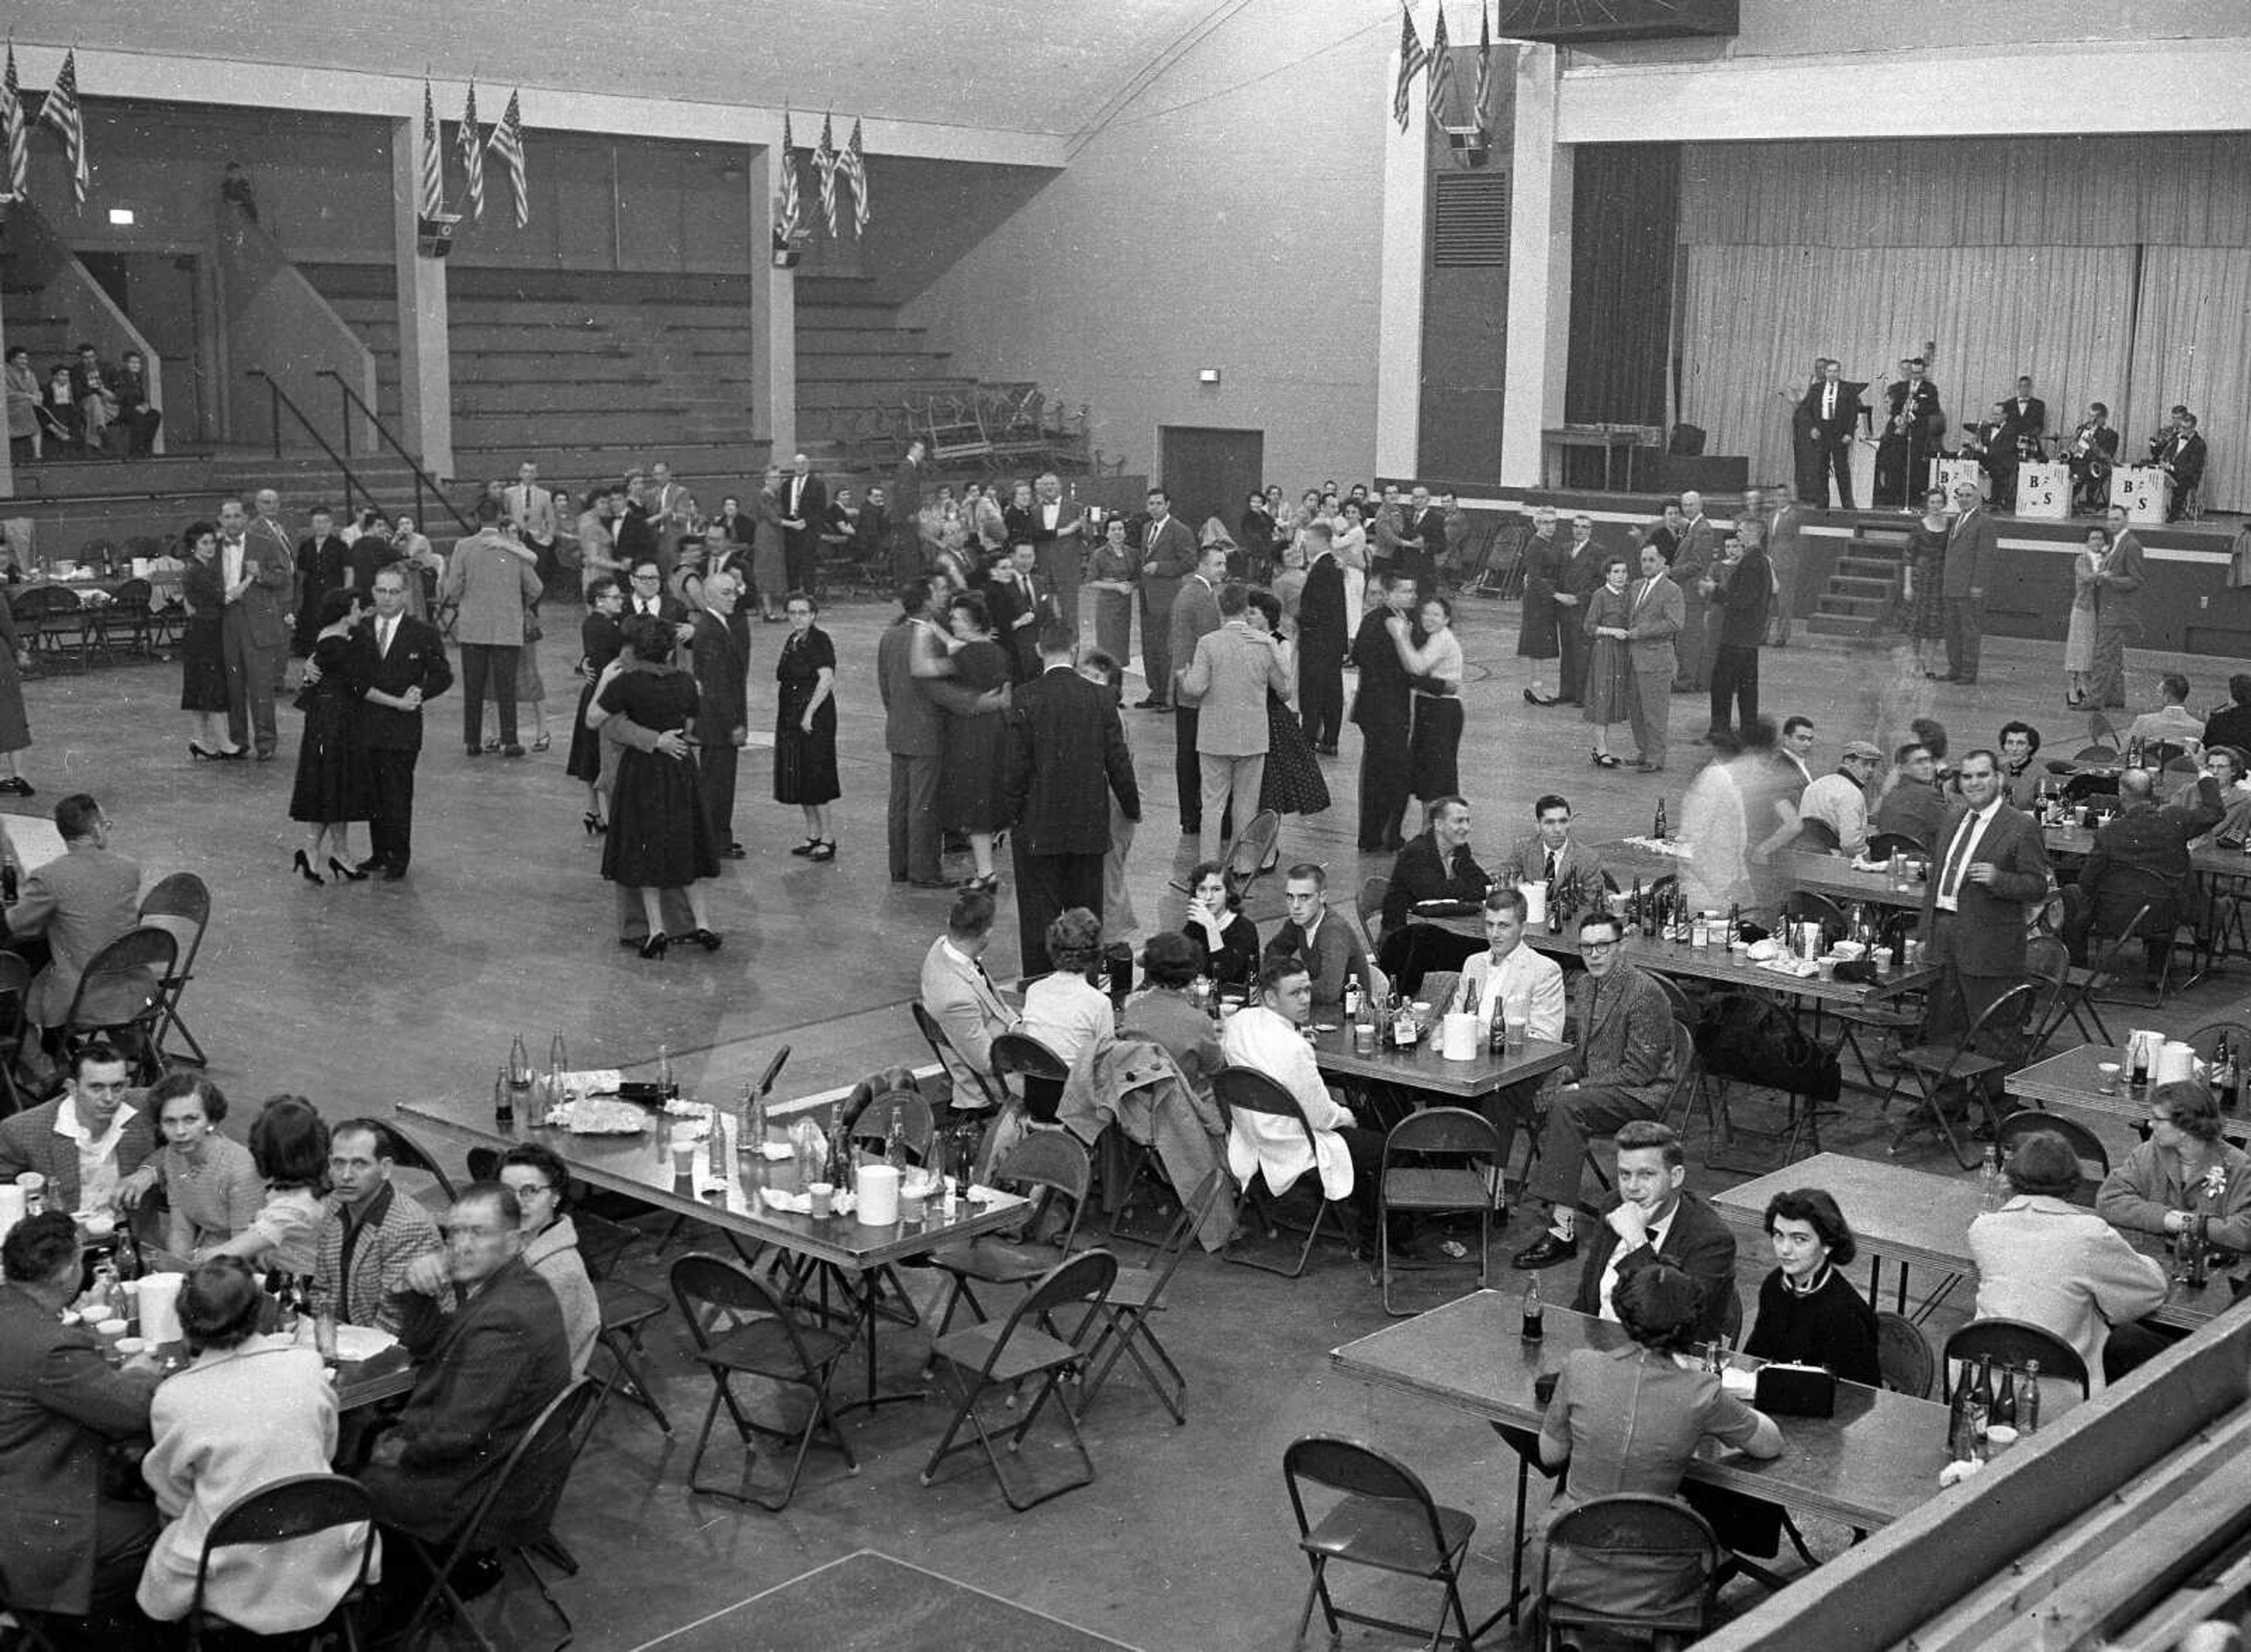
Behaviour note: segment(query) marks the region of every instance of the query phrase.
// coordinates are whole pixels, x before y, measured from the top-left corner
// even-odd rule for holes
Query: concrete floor
[[[843,666],[840,859],[822,867],[792,857],[798,814],[766,801],[768,763],[750,753],[737,823],[751,857],[724,871],[711,898],[725,949],[647,963],[613,945],[613,902],[563,763],[570,695],[551,699],[556,749],[519,762],[461,755],[457,700],[435,707],[422,770],[416,868],[405,884],[309,888],[288,867],[300,833],[286,818],[296,718],[284,709],[281,761],[190,765],[176,664],[128,664],[29,683],[31,813],[77,788],[94,792],[116,822],[114,846],[154,876],[191,868],[211,884],[216,916],[187,1008],[242,1125],[267,1093],[301,1091],[333,1117],[422,1095],[485,1088],[517,1031],[539,1057],[560,1028],[578,1065],[630,1064],[668,1044],[689,1086],[735,1086],[786,1042],[794,1052],[781,1093],[801,1094],[923,1053],[904,1007],[949,897],[889,885],[882,834],[886,763],[872,672],[874,639],[889,614],[870,602],[828,615]],[[932,1489],[915,1479],[939,1421],[935,1406],[898,1406],[847,1423],[864,1468],[848,1479],[817,1451],[796,1504],[779,1517],[684,1493],[687,1445],[707,1391],[668,1326],[651,1337],[678,1433],[668,1443],[639,1412],[613,1410],[571,1490],[560,1528],[585,1570],[558,1586],[588,1649],[636,1647],[867,1548],[1150,1652],[1285,1647],[1304,1586],[1278,1468],[1283,1445],[1300,1433],[1330,1429],[1376,1440],[1419,1467],[1438,1496],[1479,1517],[1468,1592],[1474,1619],[1504,1594],[1513,1463],[1482,1424],[1332,1376],[1326,1351],[1385,1322],[1364,1270],[1329,1250],[1294,1284],[1194,1258],[1175,1281],[1162,1331],[1192,1385],[1183,1429],[1127,1378],[1106,1390],[1086,1426],[1102,1479],[1022,1517],[965,1461]],[[1645,830],[1659,794],[1677,811],[1702,706],[1675,698],[1676,767],[1660,778],[1593,768],[1576,711],[1523,705],[1513,607],[1468,600],[1460,624],[1470,666],[1462,773],[1479,816],[1474,843],[1496,855],[1529,823],[1532,799],[1553,788],[1572,796],[1590,838]],[[1842,739],[1871,734],[1887,746],[1910,715],[1938,715],[1962,750],[2019,716],[2073,748],[2081,718],[2062,710],[2056,646],[1992,641],[1977,688],[1929,684],[1889,651],[1800,646],[1764,655],[1765,707],[1816,718],[1825,767]],[[1169,718],[1126,714],[1147,810],[1131,871],[1144,923],[1179,921],[1179,898],[1164,886],[1195,857],[1176,835]],[[1285,829],[1284,857],[1326,862],[1340,898],[1383,865],[1356,855],[1351,809],[1357,734],[1328,768],[1339,807]],[[2239,1009],[2241,968],[2137,1024],[2185,1029]],[[753,627],[753,726],[769,719],[779,628]],[[1872,1107],[1852,1094],[1827,1145],[1881,1151]],[[549,684],[565,689],[575,614],[552,621],[542,659]],[[884,1341],[893,1376],[910,1377],[921,1353],[915,1334],[892,1331]],[[2154,701],[2158,659],[2136,657],[2135,699]],[[1005,899],[995,974],[1014,966],[1013,915]],[[2220,695],[2223,669],[2192,669],[2199,704]],[[1270,929],[1278,892],[1268,884],[1252,910]],[[1720,1183],[1694,1141],[1692,1183]],[[1433,1302],[1467,1279],[1457,1270],[1430,1281]],[[634,1272],[661,1285],[661,1264],[644,1249]],[[768,1645],[750,1610],[737,1645]],[[1740,1273],[1748,1295],[1767,1264],[1747,1254]]]

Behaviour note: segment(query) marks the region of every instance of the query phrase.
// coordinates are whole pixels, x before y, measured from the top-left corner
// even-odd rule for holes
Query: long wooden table
[[[1348,1026],[1318,1033],[1313,1042],[1319,1069],[1326,1075],[1388,1084],[1451,1098],[1474,1100],[1555,1070],[1569,1059],[1571,1045],[1528,1038],[1522,1049],[1498,1058],[1481,1045],[1476,1055],[1468,1061],[1450,1061],[1440,1056],[1436,1030],[1409,1052],[1383,1042],[1373,1052],[1361,1053],[1352,1049]]]
[[[2135,1092],[2126,1082],[2123,1051],[2108,1046],[2090,1044],[2055,1054],[2007,1075],[2004,1092],[2012,1098],[2046,1107],[2061,1107],[2138,1121],[2147,1116],[2148,1091]],[[2102,1089],[2097,1064],[2107,1061],[2119,1064],[2117,1081],[2107,1094]]]
[[[1907,909],[1918,909],[1922,902],[1923,885],[1919,879],[1905,890],[1894,890],[1885,871],[1855,870],[1849,857],[1792,850],[1783,858],[1793,889],[1826,895],[1832,899]],[[1606,872],[1623,885],[1680,874],[1687,865],[1686,857],[1659,851],[1644,840],[1621,837],[1592,845]]]
[[[1828,1517],[1864,1530],[1880,1527],[1911,1511],[1938,1490],[1938,1475],[1946,1461],[1946,1408],[1934,1402],[1848,1383],[1839,1385],[1835,1415],[1830,1418],[1777,1418],[1786,1447],[1777,1459],[1763,1461],[1734,1454],[1697,1457],[1687,1468],[1687,1479],[1732,1488],[1802,1513]],[[1529,1343],[1520,1336],[1521,1305],[1513,1294],[1485,1289],[1333,1350],[1330,1358],[1339,1371],[1493,1420],[1536,1431],[1544,1415],[1533,1387],[1540,1374],[1558,1371],[1579,1348],[1617,1348],[1628,1340],[1621,1327],[1550,1305],[1544,1311],[1544,1339]]]
[[[1720,947],[1699,947],[1635,934],[1626,940],[1625,958],[1656,973],[1860,1008],[1933,985],[1940,976],[1936,968],[1895,968],[1887,975],[1864,983],[1821,979],[1818,975],[1796,975],[1752,964],[1744,954]],[[1575,925],[1561,933],[1527,928],[1524,941],[1551,958],[1582,958]],[[1481,917],[1431,920],[1455,934],[1483,936]]]
[[[1869,1300],[1880,1301],[1882,1257],[1898,1261],[1897,1306],[1906,1311],[1908,1267],[1916,1262],[1944,1271],[1944,1281],[1914,1315],[1918,1321],[1928,1316],[1957,1281],[1975,1272],[1966,1239],[1970,1223],[1986,1210],[1986,1193],[1979,1183],[1825,1151],[1714,1195],[1710,1203],[1737,1232],[1763,1243],[1763,1212],[1775,1193],[1818,1186],[1834,1196],[1870,1260]],[[2177,1282],[2165,1302],[2150,1316],[2156,1323],[2179,1329],[2192,1329],[2234,1305],[2228,1277],[2217,1274],[2192,1294]],[[2118,1230],[2131,1246],[2163,1263],[2168,1261],[2159,1236]]]

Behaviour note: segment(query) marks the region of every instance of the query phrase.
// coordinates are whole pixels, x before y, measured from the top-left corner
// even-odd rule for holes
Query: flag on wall
[[[1489,13],[1480,0],[1480,34],[1473,115],[1475,124],[1481,133],[1488,131],[1491,116],[1490,96],[1492,72],[1492,42]]]
[[[85,131],[73,49],[67,52],[52,89],[41,110],[39,123],[52,127],[62,139],[73,174],[73,185],[76,207],[82,211],[88,191],[90,177],[86,152]]]
[[[801,205],[789,114],[786,108],[779,156],[779,220],[775,227],[778,241],[784,245],[795,238],[800,227]]]
[[[828,234],[833,240],[837,235],[837,194],[836,176],[840,164],[840,157],[834,145],[831,118],[824,114],[824,121],[813,159],[817,178],[820,204]]]
[[[17,66],[10,41],[7,46],[4,75],[0,80],[0,142],[4,142],[6,155],[7,199],[20,200],[27,197],[27,137]]]
[[[1427,59],[1414,26],[1410,12],[1403,0],[1403,31],[1400,52],[1400,66],[1393,103],[1393,115],[1403,134],[1408,126],[1410,93],[1415,75],[1424,67]]]
[[[1453,73],[1444,13],[1442,3],[1438,9],[1428,63],[1428,117],[1433,124],[1443,127],[1446,124],[1445,108],[1453,84]]]
[[[495,126],[488,146],[505,164],[513,196],[515,226],[520,230],[528,226],[529,215],[524,142],[520,112],[520,90],[512,92],[501,121]]]
[[[839,165],[851,184],[854,196],[854,219],[855,237],[864,237],[869,216],[869,188],[861,120],[856,116]]]
[[[442,167],[439,126],[434,113],[433,95],[430,83],[426,77],[418,213],[425,220],[435,219],[444,212]]]
[[[465,108],[457,135],[457,142],[466,175],[466,191],[469,216],[480,221],[484,205],[482,163],[483,138],[475,111],[474,80],[468,87]]]

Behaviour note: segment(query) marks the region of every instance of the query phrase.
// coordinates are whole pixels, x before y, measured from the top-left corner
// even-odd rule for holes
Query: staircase
[[[1811,633],[1852,638],[1874,636],[1900,591],[1907,538],[1906,529],[1862,524],[1856,526],[1852,538],[1839,559],[1805,628]]]

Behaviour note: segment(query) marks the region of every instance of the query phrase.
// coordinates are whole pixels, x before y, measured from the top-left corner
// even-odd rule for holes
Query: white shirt
[[[1044,528],[1050,531],[1058,527],[1061,507],[1061,501],[1042,502],[1042,517]]]
[[[1110,999],[1080,975],[1058,970],[1033,982],[1025,990],[1021,1031],[1034,1037],[1053,1052],[1066,1066],[1075,1062],[1081,1049],[1114,1032],[1115,1018]]]
[[[1824,388],[1822,417],[1825,421],[1833,419],[1835,413],[1838,386],[1834,380],[1825,382]]]
[[[228,538],[222,541],[222,554],[225,584],[230,588],[240,582],[245,558],[244,542],[238,538]]]
[[[1530,1038],[1553,1042],[1562,1039],[1567,1011],[1565,988],[1560,966],[1521,941],[1502,961],[1495,973],[1490,951],[1467,960],[1450,1010],[1465,1010],[1474,995],[1487,1019],[1525,1018]]]
[[[112,1203],[121,1178],[116,1149],[126,1125],[138,1112],[132,1106],[121,1104],[102,1136],[94,1138],[79,1118],[74,1100],[66,1100],[57,1111],[53,1133],[76,1142],[80,1173],[79,1209],[85,1210],[105,1208]]]
[[[1618,1318],[1614,1301],[1614,1293],[1620,1276],[1619,1262],[1629,1247],[1621,1238],[1613,1249],[1599,1283],[1599,1318],[1617,1322]],[[1659,1250],[1664,1236],[1678,1211],[1677,1198],[1660,1219],[1652,1219],[1648,1225],[1645,1242],[1653,1252]]]
[[[1965,816],[1939,862],[1942,882],[1936,900],[1936,910],[1957,913],[1959,886],[1975,859],[1976,847],[2005,799],[1998,795],[1984,809]]]
[[[1283,1193],[1307,1170],[1317,1166],[1325,1194],[1334,1200],[1349,1197],[1355,1183],[1349,1153],[1335,1131],[1354,1124],[1354,1116],[1331,1096],[1319,1071],[1314,1052],[1296,1024],[1263,1004],[1252,1004],[1227,1019],[1222,1032],[1222,1051],[1227,1063],[1257,1069],[1291,1093],[1314,1134],[1312,1152],[1308,1151],[1305,1130],[1292,1120],[1239,1109],[1231,1114],[1227,1152],[1230,1170],[1241,1183],[1263,1169],[1270,1190]]]
[[[1865,791],[1851,776],[1840,772],[1818,777],[1806,788],[1797,807],[1801,820],[1815,819],[1825,823],[1836,835],[1841,852],[1859,855],[1866,847],[1867,830],[1867,810]]]

